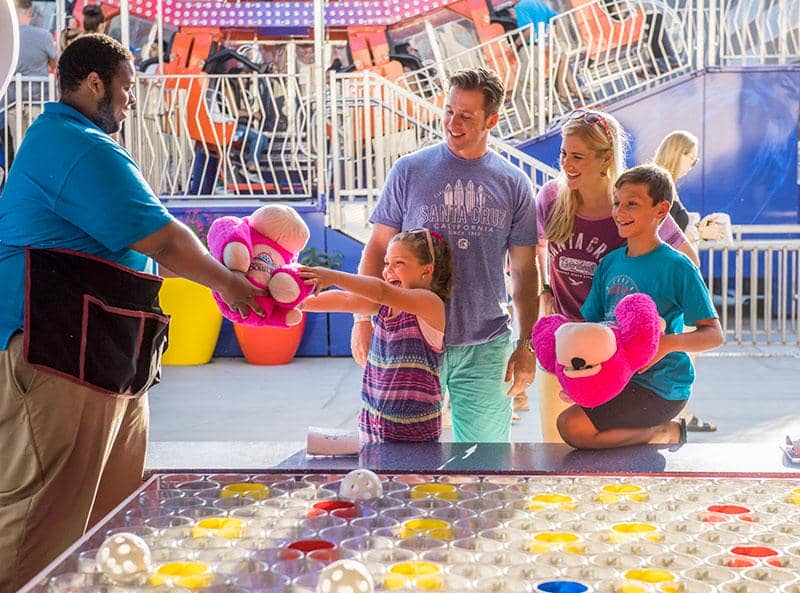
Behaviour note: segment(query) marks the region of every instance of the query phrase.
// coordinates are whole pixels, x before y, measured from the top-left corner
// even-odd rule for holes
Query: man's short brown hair
[[[631,168],[624,172],[617,180],[614,186],[617,191],[626,183],[639,184],[647,186],[647,193],[650,197],[654,206],[663,201],[667,201],[670,205],[674,202],[675,194],[675,187],[671,176],[667,170],[655,164],[646,164]]]
[[[480,90],[484,96],[484,110],[487,115],[497,114],[505,101],[505,87],[503,81],[495,71],[480,67],[476,68],[462,69],[455,72],[449,79],[450,88],[457,88],[463,90]]]

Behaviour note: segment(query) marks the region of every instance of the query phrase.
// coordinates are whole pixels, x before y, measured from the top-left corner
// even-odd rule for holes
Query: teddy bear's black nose
[[[577,357],[575,357],[571,359],[572,366],[574,370],[580,370],[586,365],[586,361],[584,359]]]

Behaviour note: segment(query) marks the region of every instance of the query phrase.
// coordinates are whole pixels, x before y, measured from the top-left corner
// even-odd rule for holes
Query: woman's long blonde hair
[[[696,136],[689,132],[684,130],[678,130],[670,133],[663,139],[659,146],[653,159],[654,163],[662,167],[668,171],[672,177],[673,181],[677,181],[677,176],[679,169],[681,156],[689,154],[698,146],[698,140]]]
[[[562,138],[573,135],[585,142],[598,158],[603,158],[610,154],[609,166],[606,171],[606,180],[610,204],[614,183],[625,168],[625,155],[627,147],[627,136],[618,121],[611,115],[598,111],[586,111],[604,119],[611,135],[610,141],[604,127],[600,121],[590,123],[585,121],[585,117],[570,117],[561,127]],[[568,189],[566,173],[562,170],[557,180],[558,191],[556,202],[545,229],[546,240],[561,244],[567,241],[573,233],[576,215],[581,202],[580,192]]]

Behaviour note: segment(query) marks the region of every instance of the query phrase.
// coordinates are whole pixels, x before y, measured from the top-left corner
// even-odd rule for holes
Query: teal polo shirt
[[[7,182],[0,196],[0,284],[3,294],[0,300],[0,350],[6,349],[11,336],[23,327],[24,305],[25,247],[67,249],[108,259],[136,271],[155,272],[155,266],[150,258],[127,247],[157,231],[173,219],[143,177],[140,169],[128,152],[92,122],[71,106],[53,102],[45,104],[44,112],[29,127],[8,175]]]

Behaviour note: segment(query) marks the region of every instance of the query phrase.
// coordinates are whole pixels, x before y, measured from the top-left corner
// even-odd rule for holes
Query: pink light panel
[[[261,28],[278,27],[313,27],[313,2],[223,2],[175,0],[163,0],[163,22],[176,26],[255,27]],[[353,25],[389,25],[443,7],[453,0],[404,0],[399,2],[394,0],[344,0],[336,2],[328,2],[325,13],[326,25],[330,27],[339,27]],[[157,16],[157,0],[129,0],[131,13],[154,20]],[[110,5],[119,6],[121,0],[106,0]]]

